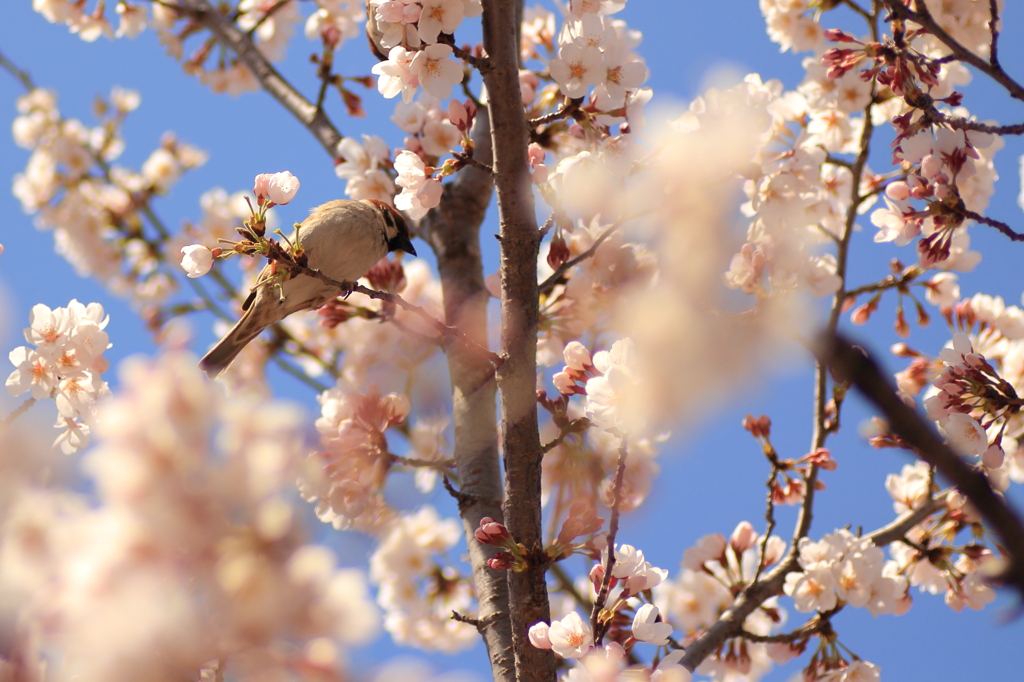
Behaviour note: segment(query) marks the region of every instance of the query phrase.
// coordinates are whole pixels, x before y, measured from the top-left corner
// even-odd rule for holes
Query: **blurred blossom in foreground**
[[[755,310],[739,315],[728,313],[737,298],[726,289],[721,277],[739,235],[732,229],[738,189],[736,180],[757,156],[772,122],[765,108],[766,89],[755,76],[750,78],[727,93],[709,93],[708,102],[698,98],[686,115],[671,123],[650,146],[658,151],[647,172],[640,173],[631,197],[633,207],[647,211],[645,220],[660,257],[658,280],[651,286],[634,290],[620,301],[618,328],[627,329],[636,346],[636,372],[644,378],[632,400],[646,407],[635,412],[663,418],[698,406],[696,401],[726,390],[730,383],[750,375],[783,334],[798,331],[792,300],[778,296],[760,300]]]
[[[201,668],[219,659],[239,678],[282,679],[308,676],[323,680],[343,679],[338,663],[341,646],[365,642],[377,631],[378,621],[362,572],[337,568],[333,553],[325,547],[306,544],[294,489],[298,465],[305,453],[301,413],[291,406],[248,399],[226,400],[220,387],[207,381],[188,354],[168,354],[156,360],[130,359],[121,366],[121,391],[99,408],[94,433],[96,444],[81,464],[94,483],[95,500],[66,491],[26,485],[10,496],[0,485],[0,504],[7,507],[0,536],[0,583],[3,587],[2,618],[17,623],[25,645],[16,654],[31,663],[39,661],[36,645],[49,653],[48,678],[90,681],[195,679]],[[5,480],[19,449],[1,448],[0,479]]]

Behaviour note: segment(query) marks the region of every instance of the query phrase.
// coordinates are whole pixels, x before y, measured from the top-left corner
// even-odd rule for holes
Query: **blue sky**
[[[127,122],[124,164],[139,166],[167,129],[211,154],[206,166],[186,176],[156,207],[169,225],[200,217],[198,197],[213,185],[231,191],[250,187],[254,173],[289,169],[302,180],[302,188],[285,221],[300,220],[306,208],[342,195],[343,187],[319,146],[266,95],[216,96],[180,70],[149,32],[134,41],[85,43],[31,11],[28,0],[7,3],[0,27],[0,51],[31,73],[37,84],[57,90],[62,114],[91,123],[90,101],[116,85],[141,91],[142,107]],[[769,414],[774,421],[773,442],[784,457],[800,457],[808,448],[812,399],[809,359],[791,357],[760,380],[704,414],[687,416],[662,456],[663,474],[644,509],[625,519],[620,538],[643,549],[653,563],[676,572],[683,550],[707,532],[728,533],[743,518],[762,526],[765,467],[757,446],[739,426],[744,413]],[[801,57],[782,53],[768,40],[756,3],[727,0],[716,2],[632,1],[619,16],[645,34],[641,51],[649,65],[657,102],[687,102],[710,80],[755,71],[793,87],[802,79]],[[915,593],[915,607],[906,616],[876,618],[849,609],[834,621],[842,641],[859,655],[879,665],[886,680],[983,678],[1019,678],[1019,658],[1014,652],[1024,634],[1021,621],[1003,622],[1007,599],[980,613],[953,614],[938,597]],[[6,299],[6,319],[0,319],[0,348],[5,352],[20,343],[20,331],[34,302],[59,307],[71,299],[103,302],[111,315],[111,361],[154,349],[138,317],[91,280],[80,279],[53,251],[52,235],[37,231],[8,190],[0,193],[0,241],[6,249],[0,257],[0,295]],[[892,519],[891,501],[882,485],[886,474],[898,470],[909,458],[898,452],[872,450],[856,435],[857,425],[869,416],[856,399],[845,416],[843,433],[831,444],[840,469],[824,478],[830,487],[820,498],[812,534],[816,537],[848,524],[870,530]],[[981,267],[960,279],[964,296],[983,290],[1018,303],[1024,283],[1020,262],[1024,247],[978,226],[972,228],[973,247],[985,253]],[[1020,186],[1018,164],[1024,145],[1012,138],[996,158],[1001,178],[989,214],[1022,229],[1024,218],[1016,202]],[[980,117],[1019,123],[1024,110],[980,79],[966,89],[966,105]],[[381,103],[372,90],[366,94],[367,120],[337,119],[343,134],[376,133],[395,145],[401,136],[388,120],[394,102]],[[868,229],[854,237],[853,256],[873,258],[871,267],[854,269],[853,281],[859,285],[886,274],[888,257],[914,258],[911,251],[873,244]],[[1008,1],[1001,52],[1005,65],[1024,64],[1024,5]],[[300,37],[293,44],[283,71],[309,93],[314,91],[313,68],[305,59],[315,48]],[[879,314],[868,326],[851,331],[881,353],[893,341],[890,318]],[[16,147],[6,132],[0,136],[0,183],[23,168],[28,153]],[[341,51],[342,71],[348,75],[367,74],[373,61],[359,39]],[[0,73],[0,110],[10,122],[20,86]],[[431,657],[439,667],[484,668],[481,648],[453,660]],[[949,337],[940,320],[916,339],[924,350],[934,350]],[[316,411],[312,393],[281,377],[282,393]],[[331,539],[354,564],[369,551],[365,541]],[[490,273],[496,268],[496,252],[488,235],[498,231],[493,210],[483,231]],[[385,643],[353,658],[359,664],[373,663],[393,650]],[[213,338],[206,322],[197,317],[194,327],[198,352]],[[792,663],[766,678],[784,681],[799,670]],[[883,144],[876,152],[873,168],[884,168],[889,156]],[[788,537],[793,514],[779,514],[783,537]],[[51,415],[39,406],[34,410],[48,429]],[[2,396],[0,414],[14,404]],[[791,625],[803,622],[791,612]]]

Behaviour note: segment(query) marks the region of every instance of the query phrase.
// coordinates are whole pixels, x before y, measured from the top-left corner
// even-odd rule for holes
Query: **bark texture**
[[[530,131],[521,102],[519,79],[518,5],[514,0],[485,0],[483,18],[484,47],[487,60],[484,70],[492,127],[495,183],[499,208],[502,282],[501,325],[501,353],[505,361],[498,372],[505,479],[505,522],[513,538],[532,552],[541,547],[541,461],[536,396],[536,352],[538,321],[537,261],[540,239],[534,207],[527,152]],[[533,565],[527,570],[509,575],[512,638],[518,682],[547,682],[556,678],[553,653],[532,647],[526,633],[532,623],[550,618],[544,566]]]
[[[455,455],[462,497],[459,506],[471,562],[479,605],[478,618],[491,665],[493,679],[497,682],[515,682],[515,670],[512,652],[508,589],[505,573],[488,569],[484,563],[496,553],[496,548],[478,543],[473,535],[483,517],[502,519],[502,488],[498,457],[496,414],[496,385],[492,365],[480,353],[453,339],[446,349],[453,396],[452,410],[455,439]],[[492,175],[477,166],[467,166],[446,188],[440,206],[429,213],[420,226],[420,234],[431,246],[437,258],[444,299],[446,324],[456,326],[471,339],[487,347],[487,307],[490,296],[486,289],[479,240],[479,231],[493,192]],[[475,158],[485,164],[491,164],[490,123],[487,110],[480,109],[474,126]]]

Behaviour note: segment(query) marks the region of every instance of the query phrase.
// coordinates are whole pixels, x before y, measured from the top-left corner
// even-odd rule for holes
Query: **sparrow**
[[[356,281],[388,253],[397,250],[416,256],[404,217],[395,208],[378,199],[334,200],[316,207],[288,239],[294,245],[298,239],[312,269],[317,269],[335,281]],[[220,375],[247,344],[269,326],[298,311],[319,308],[339,294],[339,289],[307,275],[299,274],[277,286],[272,281],[274,263],[268,263],[259,274],[257,282],[242,306],[243,314],[231,330],[200,360],[199,367],[212,379]]]

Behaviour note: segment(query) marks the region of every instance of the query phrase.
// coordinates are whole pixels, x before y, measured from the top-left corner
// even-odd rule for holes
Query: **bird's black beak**
[[[401,232],[388,241],[388,251],[391,252],[396,250],[400,250],[412,256],[417,256],[416,251],[411,242],[410,237],[406,234]]]

